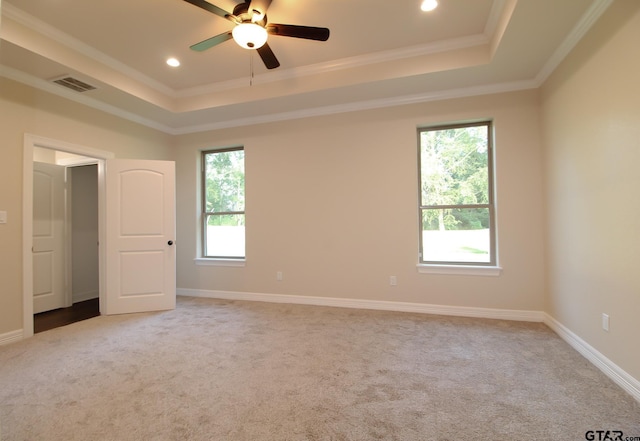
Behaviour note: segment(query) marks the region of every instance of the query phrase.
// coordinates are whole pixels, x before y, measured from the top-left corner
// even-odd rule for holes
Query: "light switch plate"
[[[6,224],[7,222],[7,212],[5,211],[0,211],[0,224]]]

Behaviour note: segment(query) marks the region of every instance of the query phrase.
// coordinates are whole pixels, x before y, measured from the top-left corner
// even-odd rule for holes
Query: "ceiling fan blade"
[[[257,49],[257,51],[268,70],[269,69],[273,69],[281,66],[275,55],[267,43],[264,44],[264,45]]]
[[[204,0],[183,0],[185,1],[207,11],[234,22],[235,23],[239,22],[238,18],[232,14]]]
[[[260,18],[257,20],[261,20],[266,14],[267,10],[268,9],[270,5],[272,0],[251,0],[250,2],[249,11],[254,11],[259,14]]]
[[[267,31],[271,34],[276,35],[306,39],[321,41],[325,41],[329,39],[330,32],[328,28],[313,27],[283,24],[269,24],[267,27]]]
[[[208,49],[212,47],[232,39],[232,33],[233,32],[229,31],[218,35],[204,40],[189,47],[195,51],[203,51]]]

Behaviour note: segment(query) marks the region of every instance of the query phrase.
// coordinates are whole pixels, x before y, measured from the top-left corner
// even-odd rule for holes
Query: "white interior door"
[[[106,264],[105,294],[101,310],[102,314],[115,314],[174,309],[176,300],[175,255],[175,167],[173,162],[162,161],[108,159],[106,163]]]
[[[33,162],[33,237],[32,241],[33,263],[33,313],[38,313],[67,306],[65,302],[65,237],[65,167],[46,163]]]

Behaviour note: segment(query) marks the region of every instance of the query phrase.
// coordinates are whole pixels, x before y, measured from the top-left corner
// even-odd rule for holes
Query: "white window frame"
[[[206,211],[206,175],[205,171],[206,167],[205,155],[210,154],[221,153],[233,151],[241,151],[246,152],[243,146],[230,147],[209,149],[201,151],[200,158],[201,167],[200,174],[200,227],[199,256],[194,259],[196,265],[205,266],[244,267],[246,259],[246,247],[244,256],[206,256],[207,227],[207,218],[211,215],[235,215],[240,214],[244,216],[246,226],[246,204],[244,210],[240,211],[213,213]]]
[[[497,231],[495,193],[494,126],[492,120],[480,120],[471,122],[455,123],[418,127],[417,134],[418,160],[418,228],[419,232],[418,245],[418,258],[417,269],[419,273],[432,274],[486,276],[499,276],[503,270],[498,264]],[[423,205],[422,192],[421,133],[427,131],[431,131],[462,128],[474,126],[486,126],[488,135],[487,165],[488,169],[488,204],[480,204],[428,205]],[[423,211],[429,209],[444,209],[446,208],[485,208],[489,210],[490,257],[489,262],[476,262],[424,261],[422,256],[423,244],[422,224],[423,218]]]

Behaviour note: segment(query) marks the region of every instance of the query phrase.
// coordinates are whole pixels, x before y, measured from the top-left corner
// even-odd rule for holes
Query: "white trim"
[[[334,71],[392,61],[488,44],[491,36],[486,34],[487,31],[495,30],[494,23],[500,15],[501,9],[493,6],[485,28],[485,33],[421,44],[403,48],[370,53],[315,64],[302,67],[269,72],[254,77],[254,84],[260,84],[292,79]],[[204,86],[197,86],[180,90],[172,88],[82,42],[21,10],[11,5],[7,5],[3,12],[6,17],[58,43],[91,59],[99,62],[124,75],[161,93],[170,98],[183,98],[238,88],[246,86],[246,80],[228,80]]]
[[[293,120],[305,118],[376,109],[454,99],[534,89],[541,85],[531,80],[499,83],[422,93],[370,100],[358,101],[320,107],[313,107],[278,113],[273,113],[256,116],[189,126],[173,129],[169,133],[173,135],[180,135],[222,129]]]
[[[97,165],[98,161],[94,158],[74,157],[66,158],[57,160],[55,164],[67,167],[72,167],[90,165]]]
[[[159,122],[76,93],[72,93],[63,88],[45,81],[17,71],[7,66],[0,65],[1,75],[14,80],[145,126],[173,135],[180,135],[229,128],[358,111],[459,98],[538,88],[543,83],[605,11],[614,0],[594,0],[591,6],[543,67],[534,78],[504,83],[497,83],[418,94],[364,101],[360,101],[322,107],[300,109],[292,111],[188,126],[174,127]],[[498,8],[495,4],[483,36],[475,35],[466,40],[452,40],[407,48],[406,56],[432,53],[481,44],[483,39],[490,38],[485,34],[490,29],[494,34],[497,30],[495,23],[496,15],[510,3],[501,1]],[[253,80],[264,83],[304,75],[312,75],[335,68],[328,63],[291,70],[272,72],[257,77]],[[167,96],[175,98],[202,94],[206,90],[223,90],[235,87],[235,79],[208,86],[201,86],[190,89],[163,91]],[[371,60],[384,60],[386,56],[376,53],[364,56],[338,60],[337,68],[347,68],[366,64],[368,56]],[[13,7],[9,18],[25,21],[34,29],[39,29],[23,12]],[[118,66],[110,65],[117,70]],[[125,72],[133,73],[125,68]],[[164,88],[160,85],[156,90]]]
[[[24,134],[23,159],[23,195],[22,199],[23,203],[23,248],[22,252],[23,298],[23,329],[22,331],[24,339],[33,335],[34,320],[33,322],[33,240],[33,150],[37,143],[30,134]]]
[[[21,330],[16,330],[12,331],[2,334],[0,334],[0,346],[1,346],[13,343],[21,340],[24,338],[23,334],[23,330],[19,329]]]
[[[104,112],[118,117],[169,134],[175,134],[172,128],[155,120],[144,117],[140,115],[106,103],[92,97],[74,92],[66,88],[17,70],[0,63],[0,76],[25,84],[29,86],[61,97],[69,100]]]
[[[208,258],[198,257],[194,259],[195,264],[199,266],[208,266],[231,267],[244,267],[246,261],[243,259],[228,259]]]
[[[640,382],[609,359],[569,329],[547,313],[544,313],[544,323],[560,336],[566,342],[600,370],[608,377],[628,393],[640,403]]]
[[[103,64],[122,74],[134,79],[138,82],[150,87],[159,92],[172,97],[177,97],[176,93],[173,89],[133,68],[115,59],[60,30],[38,19],[14,6],[8,4],[3,8],[2,12],[6,17],[58,43],[67,48],[77,52],[93,60]]]
[[[594,24],[613,2],[613,0],[595,0],[584,15],[571,31],[561,44],[546,62],[536,77],[536,82],[541,85],[553,72],[573,49]]]
[[[372,300],[290,295],[242,292],[177,288],[177,295],[194,297],[232,300],[255,301],[273,303],[283,303],[307,305],[348,308],[405,312],[493,319],[535,322],[542,322],[545,314],[541,311],[512,310],[454,306]]]
[[[418,313],[453,316],[533,322],[542,322],[548,326],[573,348],[576,350],[640,403],[640,382],[610,360],[544,311],[511,310],[453,306],[399,302],[321,297],[224,291],[177,288],[176,293],[181,296],[276,303],[282,303],[336,307]]]
[[[447,265],[425,264],[416,264],[417,271],[422,274],[460,275],[479,276],[491,276],[496,277],[501,276],[502,268],[497,266],[483,266],[461,265]]]
[[[27,133],[24,134],[25,146],[28,142],[31,148],[36,147],[61,151],[88,157],[95,159],[111,159],[116,156],[111,152],[70,143],[63,141]],[[32,157],[28,159],[32,161]]]
[[[99,241],[105,243],[104,230],[106,223],[104,205],[104,162],[116,156],[111,152],[92,148],[31,134],[25,132],[23,144],[23,273],[23,327],[22,332],[23,338],[31,337],[33,333],[33,272],[32,249],[33,219],[33,151],[35,147],[57,150],[98,159],[99,225],[100,234]],[[103,267],[105,247],[100,247],[100,292],[104,291],[103,286],[105,273]]]

